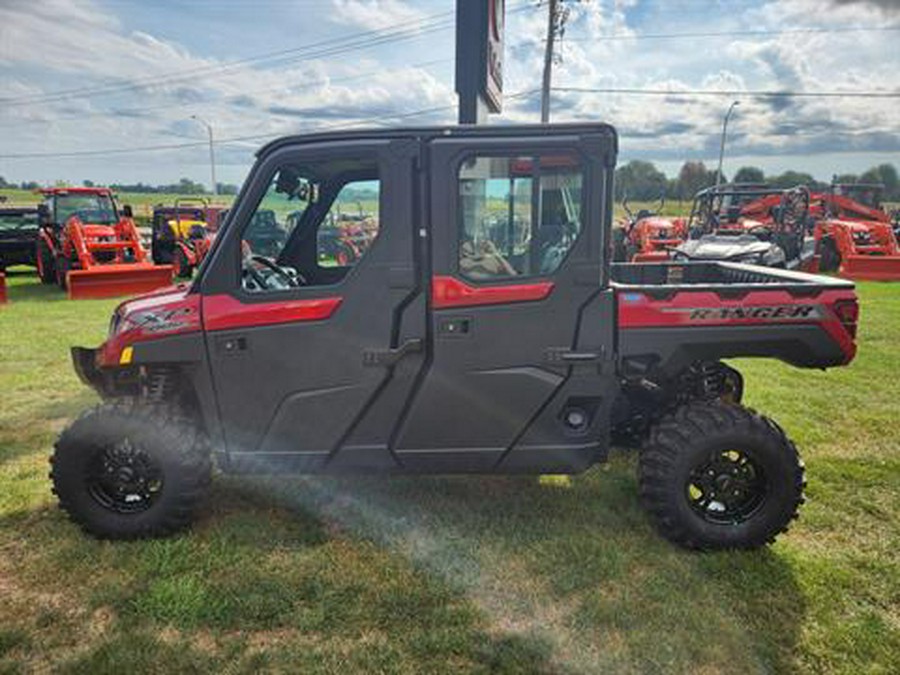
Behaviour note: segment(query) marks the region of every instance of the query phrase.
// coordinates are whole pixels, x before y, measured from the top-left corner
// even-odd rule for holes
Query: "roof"
[[[37,206],[0,206],[0,215],[18,215],[30,213],[37,213]]]
[[[107,187],[52,187],[38,189],[37,192],[46,195],[75,193],[78,194],[87,194],[112,195],[112,190]]]
[[[595,134],[607,136],[612,140],[617,151],[617,135],[615,130],[610,124],[598,123],[567,123],[512,125],[453,125],[433,127],[379,128],[339,130],[282,137],[266,144],[257,153],[257,158],[287,145],[309,144],[330,141],[366,140],[386,140],[412,138],[423,140],[431,140],[437,138],[458,138],[540,136],[565,136]]]

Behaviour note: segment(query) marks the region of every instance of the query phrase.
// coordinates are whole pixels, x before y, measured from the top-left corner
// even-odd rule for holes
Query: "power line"
[[[52,123],[74,121],[99,117],[112,117],[117,116],[132,117],[138,119],[145,118],[140,113],[159,110],[170,110],[173,104],[169,102],[160,105],[108,110],[100,110],[73,115],[57,116],[49,120],[43,119],[26,119],[0,124],[0,128],[6,128],[29,124],[48,124]],[[290,94],[320,86],[358,80],[384,73],[384,68],[342,77],[332,77],[304,83],[299,86],[290,87]],[[408,64],[405,68],[423,68],[453,61],[452,57]],[[277,87],[268,87],[260,89],[241,90],[239,96],[272,92],[285,89],[284,85]],[[178,110],[190,110],[202,105],[216,104],[216,100],[205,100],[188,103],[180,106]]]
[[[120,148],[66,152],[30,153],[17,153],[0,155],[0,159],[71,158],[75,157],[102,156],[192,148],[208,146],[207,140],[187,143],[167,144],[129,148]],[[404,113],[390,114],[361,119],[350,122],[342,122],[314,127],[309,133],[325,131],[341,127],[345,128],[361,124],[376,124],[386,120],[404,119],[455,109],[457,104],[427,108]],[[216,139],[214,145],[224,145],[249,141],[257,141],[277,138],[291,134],[277,133],[267,133]],[[536,93],[538,89],[516,92],[505,97],[508,99],[516,99]]]
[[[576,93],[601,93],[631,95],[669,96],[735,96],[769,98],[852,98],[891,99],[900,98],[900,92],[860,91],[828,91],[806,92],[779,90],[740,90],[736,89],[704,90],[664,90],[629,88],[597,88],[564,86],[562,87],[553,87],[553,91]]]
[[[84,87],[16,98],[0,99],[0,105],[15,106],[54,102],[75,97],[97,96],[174,84],[194,79],[201,75],[208,77],[221,76],[245,65],[275,62],[282,65],[293,61],[332,56],[418,37],[424,34],[444,30],[454,25],[454,12],[443,12],[421,19],[399,23],[389,28],[362,32],[318,42],[303,46],[240,59],[224,63],[161,74],[125,83],[115,83],[93,87]],[[517,13],[533,8],[528,3],[507,10],[507,14]],[[399,30],[399,26],[411,26]]]
[[[644,40],[710,37],[744,37],[790,35],[815,34],[831,34],[861,32],[887,32],[900,31],[900,26],[860,26],[862,27],[807,28],[776,30],[746,30],[667,33],[639,33],[629,34],[623,33],[592,37],[566,37],[565,42],[596,42],[630,40]]]

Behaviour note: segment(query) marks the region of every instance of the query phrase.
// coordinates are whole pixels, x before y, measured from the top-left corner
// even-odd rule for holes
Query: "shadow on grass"
[[[37,451],[43,451],[49,457],[53,450],[53,445],[57,435],[69,420],[73,419],[97,402],[97,396],[86,387],[77,394],[58,400],[29,407],[26,411],[5,421],[0,431],[0,466]]]

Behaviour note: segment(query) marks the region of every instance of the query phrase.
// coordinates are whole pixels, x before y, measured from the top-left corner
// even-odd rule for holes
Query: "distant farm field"
[[[85,537],[56,507],[47,480],[47,458],[57,433],[96,397],[75,378],[66,352],[72,344],[94,345],[102,340],[114,301],[67,301],[56,288],[40,286],[31,274],[12,273],[9,304],[0,310],[0,672],[110,672],[481,673],[895,673],[900,659],[900,439],[896,426],[900,407],[900,285],[861,284],[862,316],[859,357],[851,367],[826,372],[802,371],[769,361],[738,361],[747,379],[749,404],[777,418],[800,445],[808,470],[808,502],[790,533],[769,549],[751,553],[691,554],[669,546],[653,530],[637,503],[634,454],[624,453],[559,487],[526,477],[218,479],[195,528],[163,542],[105,543]]]

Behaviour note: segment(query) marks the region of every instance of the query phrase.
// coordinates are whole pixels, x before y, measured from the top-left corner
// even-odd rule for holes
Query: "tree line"
[[[147,194],[172,194],[195,195],[206,195],[211,194],[203,184],[195,182],[187,178],[182,178],[176,183],[153,186],[140,182],[133,184],[126,184],[114,183],[108,186],[117,192]],[[23,181],[19,183],[8,182],[0,175],[0,188],[16,188],[29,191],[38,189],[44,186],[35,181]],[[226,183],[217,183],[217,195],[237,195],[238,186]],[[85,180],[80,184],[84,187],[96,187],[95,183],[90,180]],[[65,187],[71,185],[63,181],[59,181],[55,184],[59,187]]]
[[[663,196],[670,200],[690,200],[698,190],[716,184],[716,170],[707,168],[702,161],[688,161],[683,164],[676,178],[669,178],[650,161],[633,160],[615,170],[615,199],[620,202],[624,197],[636,201],[653,201]],[[746,166],[739,169],[731,178],[732,182],[743,183],[765,184],[775,188],[784,189],[804,184],[813,190],[826,190],[830,184],[817,180],[807,173],[790,170],[774,176],[768,176],[758,167]],[[841,183],[882,183],[885,187],[883,198],[887,201],[900,201],[900,182],[897,170],[893,164],[880,164],[860,174],[842,174],[835,176],[835,181]],[[721,182],[728,182],[728,177],[723,175]]]

